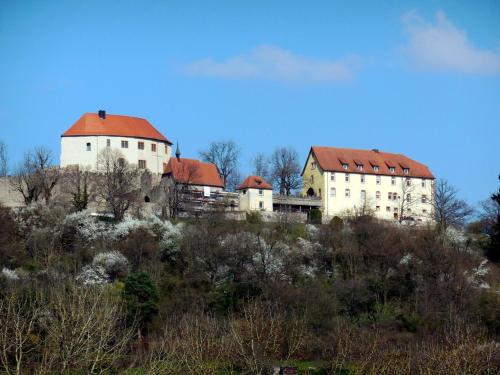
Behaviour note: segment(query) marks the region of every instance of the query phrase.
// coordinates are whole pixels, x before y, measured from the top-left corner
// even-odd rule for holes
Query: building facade
[[[351,213],[372,213],[379,218],[386,219],[406,220],[420,222],[427,222],[432,221],[434,192],[434,177],[428,167],[403,155],[383,152],[376,150],[363,150],[312,146],[302,172],[303,186],[301,195],[321,198],[323,214],[326,218]]]
[[[137,166],[141,169],[146,169],[155,174],[162,174],[170,159],[172,143],[146,120],[141,118],[118,115],[110,115],[103,111],[96,113],[86,113],[61,136],[61,156],[60,163],[61,167],[74,166],[88,167],[92,171],[98,170],[98,155],[105,148],[119,150],[125,160],[129,163]]]
[[[237,188],[239,195],[239,209],[242,211],[265,211],[269,212],[273,211],[273,189],[271,185],[260,176],[248,176]]]

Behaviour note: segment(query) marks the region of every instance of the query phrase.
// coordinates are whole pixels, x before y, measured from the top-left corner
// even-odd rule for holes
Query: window
[[[422,212],[423,214],[427,214],[427,210],[425,209],[423,209]]]
[[[377,172],[379,171],[379,166],[373,166],[373,170]]]
[[[350,176],[349,178],[349,174],[346,173],[345,176],[345,182],[349,182]]]
[[[167,163],[163,163],[163,172],[165,172],[167,165]]]
[[[345,197],[348,198],[350,197],[350,189],[345,189]]]
[[[376,206],[376,211],[380,211],[380,206]]]
[[[406,178],[406,185],[409,186],[411,185],[411,179],[410,178]]]
[[[91,151],[91,143],[86,143],[86,151]]]
[[[390,207],[388,206],[386,206],[386,211],[389,212],[390,212]]]
[[[377,200],[381,199],[381,192],[380,191],[376,191],[376,198]]]
[[[422,178],[421,183],[422,188],[425,188],[426,186],[426,181],[427,180],[423,179]]]
[[[395,177],[391,177],[391,183],[392,185],[396,185],[396,178]]]
[[[138,165],[140,169],[145,169],[146,167],[146,161],[144,160],[138,160]]]
[[[360,171],[363,171],[363,165],[357,165],[357,169]]]
[[[263,189],[259,189],[259,195],[261,195],[262,197],[263,193]]]
[[[151,150],[152,152],[156,152],[157,150],[156,144],[152,143],[154,144],[151,144]]]
[[[407,194],[406,198],[407,200],[407,202],[411,202],[411,194]]]
[[[312,174],[310,177],[310,183],[313,184],[314,184],[314,177]]]
[[[393,211],[396,212],[398,212],[398,208],[396,207],[394,207]]]
[[[123,158],[119,158],[118,161],[118,163],[120,167],[124,167],[125,163],[125,159]]]
[[[128,148],[128,141],[122,140],[121,143],[121,148]]]
[[[138,149],[143,150],[144,150],[144,142],[140,141],[138,143]]]
[[[343,169],[347,170],[348,168],[348,164],[344,163],[343,165]]]
[[[376,184],[379,185],[381,184],[381,177],[380,176],[376,176]]]
[[[334,188],[330,188],[330,197],[335,198],[336,196],[336,188],[332,187]]]
[[[168,146],[169,145],[165,144],[165,154],[168,154]]]
[[[335,174],[333,171],[330,176],[330,180],[333,181],[335,181]]]
[[[112,140],[108,139],[106,141],[106,147],[110,147],[111,145],[111,141]]]
[[[388,200],[392,200],[392,192],[389,192],[388,195]]]
[[[315,170],[316,168],[316,162],[312,161],[314,162],[311,162],[311,170]]]
[[[361,192],[360,196],[362,201],[365,201],[366,199],[366,192],[365,190],[361,190]]]
[[[395,167],[390,167],[389,170],[392,174],[393,173],[395,172]]]
[[[404,168],[403,170],[404,174],[409,174],[409,168]]]
[[[365,176],[364,175],[360,175],[360,181],[361,183],[365,183]]]
[[[263,209],[264,207],[264,202],[263,201],[259,201],[259,209]]]
[[[422,195],[421,199],[421,203],[427,203],[427,197],[426,195]]]

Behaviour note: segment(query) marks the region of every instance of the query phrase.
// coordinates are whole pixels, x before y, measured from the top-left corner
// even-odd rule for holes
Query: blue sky
[[[471,204],[484,199],[497,188],[500,163],[500,2],[495,0],[473,1],[209,1],[0,1],[0,139],[7,142],[11,164],[19,161],[26,150],[38,145],[49,146],[59,158],[59,136],[84,113],[105,109],[110,113],[145,117],[171,140],[180,142],[183,156],[194,157],[213,140],[232,139],[242,147],[241,168],[244,174],[251,171],[250,161],[256,152],[270,153],[278,146],[293,146],[298,150],[303,161],[311,145],[378,149],[404,154],[428,165],[436,176],[448,179]]]

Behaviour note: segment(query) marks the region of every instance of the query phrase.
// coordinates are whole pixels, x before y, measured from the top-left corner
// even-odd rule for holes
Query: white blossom
[[[76,278],[77,281],[86,286],[98,285],[107,284],[110,280],[109,276],[104,268],[100,266],[95,266],[89,265],[84,267],[80,273]]]
[[[12,270],[5,267],[2,270],[2,276],[3,276],[7,279],[12,281],[17,280],[20,278],[16,270]]]
[[[129,263],[126,257],[118,251],[110,251],[96,254],[93,259],[92,264],[93,267],[102,267],[108,275],[122,275],[127,273],[129,268]]]
[[[316,239],[318,235],[319,231],[318,227],[317,227],[314,225],[310,224],[306,224],[305,227],[306,232],[311,239]]]

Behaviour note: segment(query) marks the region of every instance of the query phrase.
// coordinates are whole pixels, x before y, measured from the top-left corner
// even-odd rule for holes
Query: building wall
[[[255,189],[252,188],[248,189],[244,189],[240,190],[239,195],[239,207],[241,211],[273,211],[272,190],[268,189]],[[260,208],[259,202],[262,202],[264,208]],[[258,193],[262,191],[262,194]]]
[[[118,150],[123,154],[125,159],[131,164],[137,165],[139,160],[145,160],[147,169],[154,173],[163,173],[163,164],[169,161],[171,154],[171,146],[164,142],[159,141],[129,137],[103,136],[75,136],[71,137],[61,137],[61,158],[60,163],[61,167],[65,167],[69,165],[89,166],[92,170],[97,170],[97,160],[99,152],[107,147],[107,140],[110,139],[110,147]],[[121,141],[128,141],[128,148],[121,148]],[[144,150],[138,149],[138,142],[144,142]],[[151,151],[151,144],[156,144],[156,152]],[[90,143],[91,147],[90,151],[87,151],[87,143]]]
[[[325,191],[324,178],[324,171],[320,168],[319,164],[312,153],[310,153],[307,160],[306,165],[303,176],[302,193],[303,196],[307,196],[311,188],[314,192],[314,196],[322,197]]]
[[[388,176],[365,174],[321,171],[317,165],[314,169],[311,163],[315,160],[310,153],[303,175],[303,185],[302,194],[306,196],[308,187],[313,187],[317,193],[321,187],[321,196],[323,207],[323,214],[329,217],[343,214],[347,211],[365,208],[373,211],[376,217],[384,219],[395,219],[394,214],[400,215],[403,193],[410,194],[412,203],[406,208],[410,210],[405,210],[403,216],[412,217],[418,221],[427,222],[432,220],[432,204],[434,184],[433,179],[410,178],[410,187],[403,188],[407,178],[400,176]],[[389,193],[396,193],[398,199],[388,199]],[[422,195],[426,195],[427,203],[422,203]],[[362,200],[362,190],[366,195],[366,200]],[[311,184],[310,178],[313,174],[315,182]],[[349,189],[350,196],[346,198],[346,189]],[[376,195],[376,191],[380,191],[380,199]],[[377,176],[380,176],[380,184],[377,183]],[[392,184],[392,177],[395,177],[395,185]],[[349,181],[346,181],[346,174],[349,174]],[[364,182],[360,179],[364,175]],[[331,191],[335,188],[335,194]],[[423,180],[425,186],[421,185]]]

